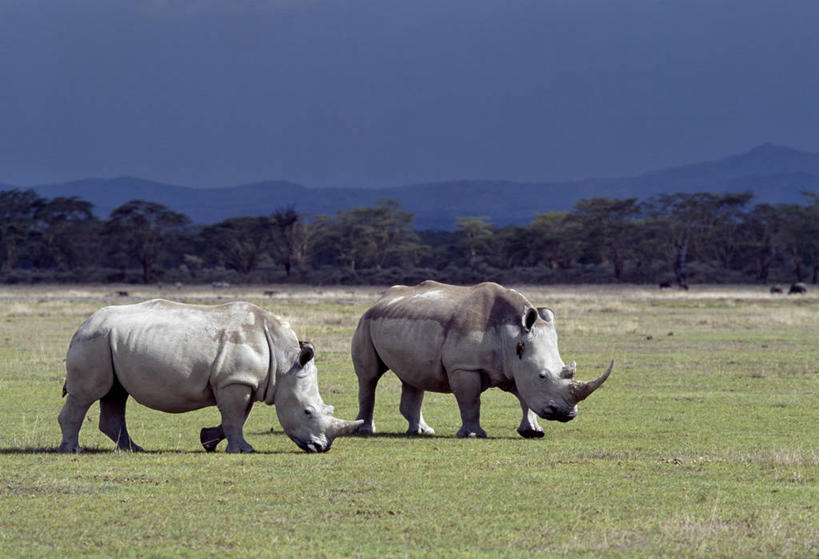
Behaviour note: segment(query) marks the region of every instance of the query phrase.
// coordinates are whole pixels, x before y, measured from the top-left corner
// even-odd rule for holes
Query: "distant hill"
[[[717,160],[654,171],[633,177],[591,179],[544,183],[525,183],[497,180],[465,180],[418,184],[391,188],[370,189],[358,188],[310,188],[286,181],[270,181],[223,188],[198,188],[174,186],[137,178],[89,179],[57,184],[34,186],[35,190],[43,197],[78,196],[93,203],[98,216],[105,217],[117,206],[129,200],[139,198],[158,202],[187,215],[196,223],[214,223],[229,217],[266,215],[278,208],[293,205],[297,211],[313,214],[331,214],[338,210],[374,205],[379,199],[390,198],[400,201],[402,209],[414,212],[416,229],[452,229],[458,216],[487,216],[498,226],[529,223],[537,213],[568,210],[581,198],[605,196],[616,198],[634,197],[644,200],[661,193],[692,192],[754,192],[754,203],[803,203],[802,190],[819,193],[819,154],[801,151],[766,143],[744,153]],[[10,185],[0,185],[0,190],[14,187]]]

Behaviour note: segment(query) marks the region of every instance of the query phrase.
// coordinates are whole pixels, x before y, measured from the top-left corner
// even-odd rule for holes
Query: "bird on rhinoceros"
[[[589,382],[575,380],[576,363],[564,364],[559,354],[553,312],[545,308],[537,308],[518,292],[490,282],[464,288],[426,280],[417,286],[392,286],[360,319],[351,343],[352,359],[359,383],[359,433],[375,433],[373,414],[376,384],[389,369],[403,382],[399,410],[409,423],[408,434],[430,434],[434,432],[424,421],[421,410],[425,391],[455,394],[462,421],[457,437],[486,437],[480,425],[480,394],[492,386],[514,394],[519,400],[524,415],[517,433],[528,438],[538,438],[544,435],[536,417],[565,422],[576,417],[578,402],[586,398],[608,378],[614,363],[597,379]]]

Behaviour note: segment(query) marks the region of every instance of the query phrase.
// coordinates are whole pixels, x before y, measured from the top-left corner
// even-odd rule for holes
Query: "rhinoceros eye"
[[[312,410],[309,408],[305,408],[304,410],[304,414],[307,416],[311,416],[312,414]]]
[[[538,373],[538,375],[539,379],[544,380],[548,379],[547,378],[547,373],[544,371],[542,371]]]

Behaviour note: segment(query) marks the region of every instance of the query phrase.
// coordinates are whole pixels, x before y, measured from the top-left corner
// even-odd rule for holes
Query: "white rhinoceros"
[[[319,395],[313,345],[299,341],[289,326],[264,309],[248,303],[239,302],[214,306],[189,305],[162,300],[151,300],[139,304],[105,307],[94,313],[73,335],[66,358],[67,377],[63,391],[67,398],[59,417],[63,438],[59,450],[65,452],[79,451],[78,435],[88,408],[95,400],[100,400],[99,428],[123,450],[142,450],[128,435],[125,418],[126,401],[129,395],[145,406],[165,412],[178,413],[216,405],[221,413],[221,425],[201,430],[200,439],[206,451],[213,451],[218,443],[227,438],[227,452],[252,452],[253,448],[243,438],[243,426],[255,401],[275,404],[279,421],[287,435],[302,449],[309,452],[328,451],[335,437],[351,433],[362,422],[338,420]]]
[[[374,433],[373,412],[376,384],[383,373],[390,369],[402,382],[400,410],[409,423],[408,434],[430,434],[434,432],[425,422],[421,413],[424,391],[454,393],[459,406],[462,422],[457,437],[486,437],[479,423],[480,394],[489,387],[498,387],[517,396],[524,413],[518,431],[524,438],[543,437],[543,432],[534,414],[548,420],[569,421],[577,415],[576,404],[587,397],[605,381],[613,368],[613,361],[603,375],[591,382],[574,381],[575,362],[565,365],[559,354],[553,312],[544,308],[537,309],[520,293],[493,283],[484,283],[470,287],[453,286],[427,280],[416,286],[393,286],[361,318],[352,340],[352,357],[359,384],[359,420],[365,421],[357,430],[361,433]]]

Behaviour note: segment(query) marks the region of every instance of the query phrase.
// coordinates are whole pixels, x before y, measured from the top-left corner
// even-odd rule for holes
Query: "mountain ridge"
[[[530,222],[537,213],[569,210],[579,199],[602,196],[616,198],[634,197],[643,200],[662,193],[691,192],[753,192],[753,203],[803,203],[802,190],[819,193],[819,154],[771,144],[763,144],[748,151],[719,159],[666,168],[630,177],[593,178],[551,182],[525,182],[505,180],[467,179],[418,183],[386,188],[324,187],[315,188],[284,180],[260,181],[228,187],[202,188],[167,184],[137,177],[92,178],[31,187],[40,195],[49,198],[60,196],[77,196],[94,204],[95,213],[104,219],[114,208],[129,200],[140,198],[160,203],[189,216],[194,223],[203,224],[214,223],[230,217],[267,215],[279,208],[293,206],[297,211],[315,215],[332,213],[358,206],[370,206],[385,198],[398,199],[402,209],[415,213],[416,229],[452,229],[458,216],[488,216],[496,226],[521,225]],[[0,183],[0,191],[20,187]]]

